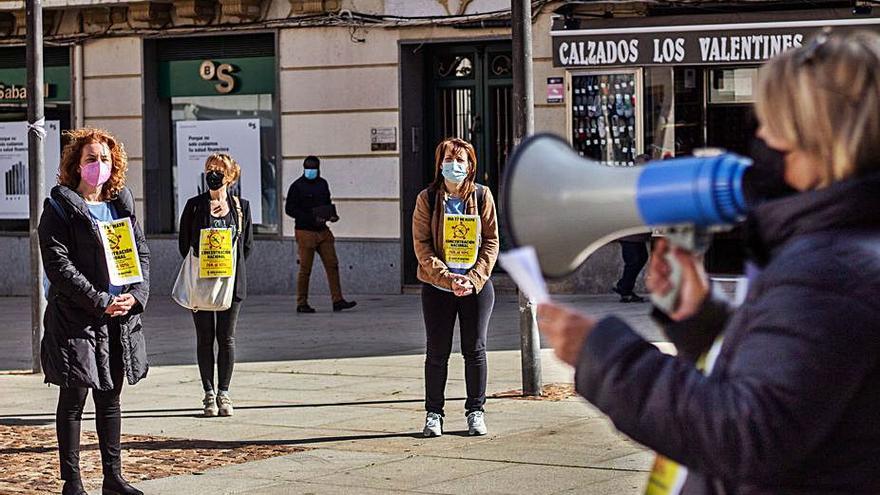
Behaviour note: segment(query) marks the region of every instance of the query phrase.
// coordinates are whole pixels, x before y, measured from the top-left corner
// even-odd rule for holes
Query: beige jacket
[[[433,210],[433,217],[429,219],[430,209],[428,205],[429,190],[425,189],[418,195],[412,221],[412,226],[414,249],[418,262],[417,276],[420,281],[451,290],[452,286],[452,277],[443,257],[443,217],[445,210],[445,203],[448,196],[444,191],[438,191],[435,195],[435,204]],[[498,255],[499,247],[497,217],[494,199],[488,187],[484,186],[483,207],[479,214],[481,218],[481,242],[476,263],[465,276],[472,282],[476,292],[480,291],[492,273]],[[477,215],[477,200],[475,191],[465,202],[465,213],[471,215]]]

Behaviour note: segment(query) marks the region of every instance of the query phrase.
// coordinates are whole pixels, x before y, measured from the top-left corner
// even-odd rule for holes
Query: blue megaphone
[[[676,232],[676,239],[696,239],[692,234],[728,228],[742,220],[747,211],[742,179],[752,160],[730,153],[709,157],[690,157],[651,162],[639,167],[609,167],[578,156],[564,140],[554,135],[540,134],[529,137],[518,146],[507,165],[502,186],[500,212],[508,240],[515,246],[534,246],[544,275],[553,279],[573,273],[598,247],[626,235],[648,232],[660,228]]]

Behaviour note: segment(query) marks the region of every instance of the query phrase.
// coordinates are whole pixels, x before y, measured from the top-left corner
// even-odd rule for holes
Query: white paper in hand
[[[498,260],[501,265],[508,273],[519,288],[533,304],[539,304],[549,301],[549,295],[545,281],[541,272],[535,249],[531,246],[527,246],[510,250],[500,254]]]

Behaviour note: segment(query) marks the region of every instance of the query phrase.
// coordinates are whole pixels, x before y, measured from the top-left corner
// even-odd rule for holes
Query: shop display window
[[[623,70],[616,72],[575,73],[570,75],[570,136],[573,147],[582,157],[591,158],[607,166],[627,167],[635,165],[635,159],[641,152],[641,83],[639,70]]]
[[[201,120],[260,119],[260,182],[261,198],[245,198],[252,202],[262,200],[262,223],[253,225],[256,233],[277,233],[278,227],[277,185],[277,161],[274,153],[276,128],[273,116],[272,101],[274,97],[270,94],[240,95],[176,97],[171,97],[171,122]],[[176,158],[176,150],[172,150],[174,165],[172,172],[174,177],[175,195],[178,182]],[[178,209],[177,214],[178,218],[183,205],[177,205]],[[241,192],[233,190],[234,195]],[[177,143],[172,140],[172,147]]]

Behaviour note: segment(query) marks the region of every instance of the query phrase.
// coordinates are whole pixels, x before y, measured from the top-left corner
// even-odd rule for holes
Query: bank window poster
[[[27,122],[0,122],[0,176],[2,180],[0,187],[0,219],[29,219],[28,140]],[[46,198],[56,182],[60,158],[60,121],[47,121],[45,127],[47,133],[44,143],[45,185],[44,196]]]
[[[177,219],[189,198],[207,191],[204,178],[204,167],[206,159],[214,153],[227,153],[241,166],[241,177],[230,192],[250,201],[252,219],[254,224],[262,223],[261,179],[260,156],[260,119],[232,119],[228,120],[181,121],[175,123],[176,136],[175,140],[177,173]]]

